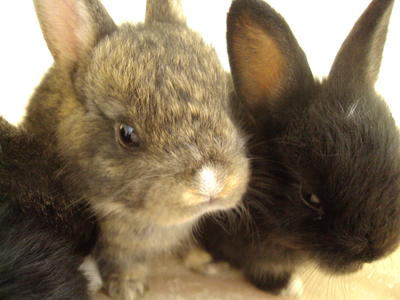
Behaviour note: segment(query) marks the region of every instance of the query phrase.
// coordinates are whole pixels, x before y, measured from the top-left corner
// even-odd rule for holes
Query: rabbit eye
[[[120,124],[117,131],[116,135],[119,142],[123,147],[127,148],[131,148],[138,147],[139,145],[139,139],[136,133],[134,128],[128,125],[124,124]]]
[[[314,194],[308,193],[303,193],[302,196],[302,200],[305,205],[311,209],[317,212],[319,216],[319,220],[322,217],[323,213],[323,209],[321,205],[320,199]]]

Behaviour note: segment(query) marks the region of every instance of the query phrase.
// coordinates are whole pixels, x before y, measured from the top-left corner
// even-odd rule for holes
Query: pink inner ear
[[[91,18],[86,6],[81,0],[40,0],[37,5],[38,9],[38,13],[48,46],[56,61],[65,64],[76,62],[85,54],[92,44],[93,38],[93,31],[91,25]]]
[[[287,67],[287,59],[279,47],[279,43],[276,41],[275,37],[253,20],[251,14],[245,12],[236,20],[235,27],[235,34],[232,34],[230,45],[237,75],[240,79],[240,88],[242,93],[255,108],[266,101],[271,101],[275,100],[283,88],[286,80]]]

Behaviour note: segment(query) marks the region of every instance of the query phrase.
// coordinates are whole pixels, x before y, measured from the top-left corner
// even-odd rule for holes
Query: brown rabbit
[[[31,100],[24,123],[25,128],[54,147],[61,156],[71,174],[68,179],[70,184],[86,198],[95,211],[99,220],[100,234],[94,253],[107,293],[115,299],[130,300],[143,293],[148,261],[157,254],[174,249],[189,237],[198,218],[205,214],[234,207],[238,203],[247,186],[249,169],[244,146],[244,138],[232,121],[228,108],[231,85],[219,62],[215,51],[204,43],[200,36],[189,29],[181,12],[180,1],[148,0],[145,24],[116,26],[101,4],[95,0],[34,0],[44,35],[55,61]]]
[[[249,279],[259,287],[273,293],[280,293],[291,286],[292,275],[303,262],[313,262],[330,274],[341,274],[358,270],[364,265],[390,254],[399,245],[400,235],[400,144],[399,133],[390,112],[382,98],[375,92],[374,87],[381,61],[393,0],[374,0],[358,21],[339,52],[328,77],[320,83],[314,79],[304,54],[284,19],[262,0],[238,0],[233,2],[228,17],[227,43],[232,73],[238,97],[234,99],[234,108],[242,106],[239,111],[246,122],[246,129],[252,136],[249,146],[252,162],[252,177],[249,190],[243,201],[250,218],[237,215],[219,215],[217,221],[210,217],[202,230],[202,242],[216,257],[225,259],[242,268]],[[234,223],[231,227],[223,219]]]

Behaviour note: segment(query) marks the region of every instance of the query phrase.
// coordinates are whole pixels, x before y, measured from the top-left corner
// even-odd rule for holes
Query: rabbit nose
[[[218,172],[216,168],[210,167],[203,167],[199,172],[198,189],[199,193],[206,197],[209,202],[217,201],[220,199],[230,197],[236,192],[243,186],[243,181],[241,181],[240,175],[234,174],[227,174]]]
[[[384,251],[380,251],[380,249],[376,249],[371,246],[369,248],[365,249],[365,251],[359,256],[361,261],[365,263],[371,263],[384,256],[386,256],[385,255]]]
[[[203,167],[195,173],[195,180],[192,186],[185,191],[183,195],[183,202],[190,206],[195,205],[210,203],[215,201],[219,198],[218,194],[223,189],[218,179],[217,174],[215,168],[209,167]]]
[[[216,198],[218,194],[222,189],[222,187],[217,177],[216,172],[213,168],[209,167],[203,167],[199,172],[198,189],[200,193],[207,197],[211,201]]]

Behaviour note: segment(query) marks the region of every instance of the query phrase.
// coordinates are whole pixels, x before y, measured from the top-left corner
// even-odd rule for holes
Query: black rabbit
[[[88,282],[80,269],[81,265],[95,243],[97,229],[96,222],[86,203],[69,190],[64,179],[63,169],[57,156],[35,140],[32,135],[7,123],[4,119],[0,118],[0,299],[4,300],[51,299],[64,300],[71,299],[78,300],[89,299],[88,290]]]
[[[238,0],[233,2],[228,17],[228,48],[233,79],[238,97],[233,96],[233,106],[244,122],[246,129],[253,137],[249,144],[253,173],[249,190],[244,199],[249,218],[238,215],[222,213],[216,218],[208,218],[200,233],[201,242],[215,257],[225,259],[242,268],[248,278],[260,288],[277,294],[288,288],[292,275],[302,262],[313,261],[329,274],[341,274],[358,270],[364,265],[390,254],[398,246],[400,237],[400,150],[399,133],[389,110],[382,98],[375,92],[374,87],[381,61],[393,0],[374,0],[356,24],[340,50],[328,77],[321,82],[314,79],[304,54],[283,18],[264,2],[259,0]]]

